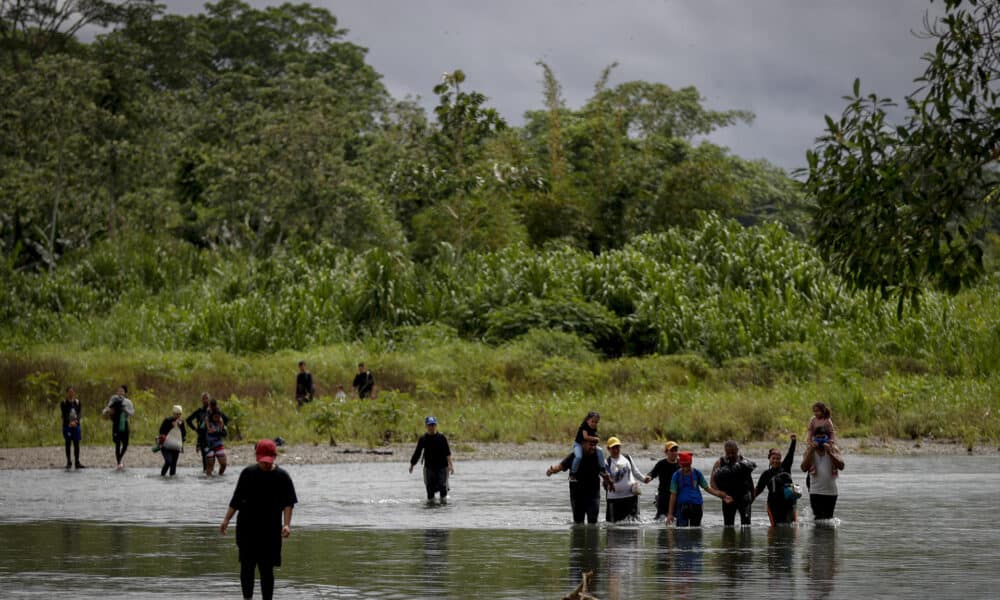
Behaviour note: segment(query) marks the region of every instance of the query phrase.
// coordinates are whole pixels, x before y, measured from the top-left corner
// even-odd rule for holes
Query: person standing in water
[[[182,406],[174,405],[170,416],[165,418],[161,423],[159,430],[159,445],[164,464],[161,470],[161,477],[165,477],[169,471],[169,476],[175,476],[179,456],[183,448],[183,443],[186,436],[185,424],[182,415]]]
[[[724,444],[725,454],[717,460],[713,467],[710,478],[710,482],[713,487],[723,491],[735,501],[723,504],[723,514],[725,526],[733,526],[735,522],[735,514],[739,512],[742,526],[749,526],[751,522],[751,507],[753,499],[754,488],[752,473],[756,467],[755,463],[743,457],[739,452],[738,444],[733,440],[729,440]]]
[[[570,479],[574,478],[583,456],[583,446],[585,442],[590,441],[597,443],[597,451],[598,461],[602,469],[606,469],[606,460],[599,443],[600,441],[597,431],[597,427],[601,417],[597,411],[590,411],[581,423],[576,434],[573,447],[574,460],[570,470]]]
[[[220,534],[225,535],[232,517],[238,512],[236,538],[241,566],[240,578],[243,597],[248,599],[253,597],[255,572],[259,570],[262,598],[269,600],[273,597],[274,581],[273,568],[281,566],[281,553],[282,539],[290,536],[293,507],[298,501],[292,480],[286,471],[274,464],[278,449],[272,440],[264,439],[257,443],[255,450],[256,464],[244,468],[240,475],[225,516],[220,526]]]
[[[833,519],[838,496],[837,478],[839,471],[844,469],[845,464],[836,445],[830,441],[827,430],[822,426],[815,429],[814,436],[805,452],[801,465],[801,470],[808,473],[807,478],[807,486],[809,490],[810,504],[815,520]]]
[[[602,478],[606,487],[613,490],[614,486],[606,471],[606,466],[601,464],[598,458],[598,443],[593,438],[584,442],[583,447],[583,458],[579,465],[576,478],[569,479],[571,509],[575,523],[583,523],[585,519],[589,524],[597,523],[599,514],[601,482]],[[556,473],[569,470],[575,458],[574,454],[570,452],[561,462],[551,466],[547,470],[546,475],[550,476]]]
[[[638,469],[629,455],[621,453],[621,443],[618,437],[611,437],[608,441],[608,449],[610,455],[607,459],[607,473],[614,484],[612,489],[608,489],[606,495],[606,522],[616,522],[631,518],[639,519],[639,509],[638,498],[640,493],[639,482],[647,483],[651,479]]]
[[[110,399],[102,414],[110,418],[112,425],[112,437],[115,447],[116,468],[120,470],[124,469],[123,459],[128,448],[130,435],[129,420],[135,413],[135,409],[131,400],[127,397],[128,391],[127,386],[123,384],[117,388],[116,392]]]
[[[667,441],[664,446],[665,458],[658,461],[649,474],[650,479],[659,479],[657,495],[655,499],[656,513],[655,520],[664,519],[669,513],[670,487],[673,475],[680,467],[678,460],[679,446],[675,441]]]
[[[768,491],[766,502],[767,510],[771,525],[792,523],[796,521],[795,505],[798,498],[791,476],[791,471],[796,445],[796,434],[791,434],[790,439],[790,445],[783,460],[779,449],[771,448],[768,453],[769,468],[760,475],[754,493],[755,499],[761,495],[766,487]]]
[[[453,461],[449,446],[446,437],[437,431],[437,421],[435,417],[429,416],[425,418],[426,433],[420,437],[410,461],[409,472],[412,473],[414,467],[421,458],[422,453],[424,463],[423,476],[428,502],[433,502],[436,493],[440,495],[440,500],[442,504],[447,502],[447,496],[449,489],[449,476],[454,474]]]
[[[66,389],[66,397],[60,404],[60,408],[62,420],[62,431],[65,442],[66,469],[72,468],[74,464],[77,469],[85,468],[80,461],[81,421],[82,408],[81,401],[77,398],[75,389],[69,385]],[[73,460],[71,460],[71,445],[73,452]]]
[[[701,489],[723,500],[724,505],[732,504],[733,500],[729,495],[709,485],[701,472],[693,467],[693,454],[689,452],[680,452],[678,458],[680,469],[672,476],[670,488],[671,495],[668,508],[667,523],[671,524],[676,522],[677,527],[700,527],[703,514],[703,500]]]

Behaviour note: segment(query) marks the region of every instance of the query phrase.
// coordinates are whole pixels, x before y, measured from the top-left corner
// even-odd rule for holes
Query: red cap
[[[273,463],[277,454],[277,448],[274,442],[269,439],[262,439],[256,445],[256,458],[257,462],[262,462]]]
[[[693,452],[680,452],[678,455],[678,460],[679,464],[684,465],[688,465],[692,464],[693,458]]]

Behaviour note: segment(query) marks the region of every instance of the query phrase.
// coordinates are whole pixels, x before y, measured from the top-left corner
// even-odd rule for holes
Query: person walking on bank
[[[717,460],[713,467],[710,477],[711,486],[724,492],[733,499],[732,503],[723,503],[724,526],[733,526],[735,522],[735,514],[739,512],[742,526],[747,526],[751,525],[751,509],[754,491],[754,484],[752,478],[752,473],[756,466],[753,462],[743,457],[739,452],[738,444],[733,440],[729,440],[724,444],[725,454]]]
[[[657,494],[655,499],[656,513],[655,519],[658,520],[666,517],[669,513],[670,487],[673,475],[680,467],[678,458],[679,448],[678,443],[671,441],[667,441],[664,446],[665,458],[658,461],[649,474],[650,479],[659,479]]]
[[[433,502],[436,493],[440,494],[440,500],[442,504],[446,503],[449,489],[449,476],[454,474],[453,462],[449,446],[446,437],[437,431],[437,421],[435,417],[429,416],[425,418],[426,433],[420,437],[410,461],[409,472],[412,473],[414,467],[421,458],[422,453],[424,463],[423,476],[428,502]]]
[[[805,452],[801,466],[801,470],[808,473],[806,481],[810,496],[810,504],[815,520],[832,519],[838,496],[837,478],[839,471],[844,469],[845,465],[838,448],[830,439],[828,430],[821,426],[814,429],[814,436]]]
[[[131,400],[127,397],[128,389],[126,385],[120,385],[101,413],[111,419],[112,425],[112,439],[115,445],[116,468],[120,470],[124,469],[123,459],[128,448],[130,435],[129,420],[135,413],[135,409]]]
[[[185,425],[182,415],[182,406],[174,405],[172,409],[172,414],[163,420],[159,429],[159,445],[164,464],[161,470],[161,477],[165,477],[169,472],[169,476],[175,476],[179,456],[182,451],[186,433]]]
[[[607,472],[614,487],[606,491],[606,514],[605,518],[607,522],[616,522],[631,518],[638,519],[639,515],[638,497],[640,493],[639,482],[649,482],[651,479],[640,471],[635,465],[630,456],[621,452],[621,443],[618,437],[610,437],[608,443]]]
[[[241,566],[240,577],[243,598],[253,598],[255,571],[259,571],[262,596],[265,600],[269,600],[273,597],[274,581],[273,568],[281,566],[281,553],[282,539],[290,536],[293,507],[298,501],[292,480],[286,471],[274,464],[278,449],[272,440],[264,439],[257,443],[255,450],[257,464],[246,467],[242,470],[225,516],[220,526],[220,534],[225,535],[232,517],[238,512],[236,538]]]
[[[73,387],[69,385],[66,389],[66,397],[60,404],[62,420],[62,431],[65,442],[66,469],[72,468],[74,464],[77,469],[85,468],[80,461],[81,421],[82,406]],[[71,462],[71,445],[73,450],[73,459]]]
[[[374,375],[368,370],[363,362],[358,364],[358,371],[352,383],[352,386],[358,395],[358,399],[364,399],[369,397],[375,384]]]
[[[790,445],[783,460],[779,448],[771,448],[768,453],[769,468],[760,475],[754,493],[755,500],[767,488],[768,492],[766,502],[767,510],[771,525],[795,523],[796,519],[795,505],[799,495],[791,477],[791,471],[796,445],[797,436],[793,433],[790,437]]]
[[[306,361],[299,361],[298,366],[299,372],[296,377],[296,391],[295,396],[298,409],[305,404],[313,401],[315,394],[315,388],[313,378],[311,373],[306,370]]]

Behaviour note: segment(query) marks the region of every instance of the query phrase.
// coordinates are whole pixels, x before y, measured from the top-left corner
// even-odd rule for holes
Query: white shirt
[[[639,481],[644,481],[645,475],[634,465],[634,461],[629,460],[623,452],[617,459],[609,456],[607,460],[608,473],[615,487],[615,491],[607,491],[607,499],[615,499],[628,498],[634,496],[630,485]]]
[[[813,463],[815,467],[815,473],[810,473],[810,494],[827,495],[834,496],[838,495],[838,491],[836,479],[833,475],[833,462],[829,452],[821,453],[813,451]]]

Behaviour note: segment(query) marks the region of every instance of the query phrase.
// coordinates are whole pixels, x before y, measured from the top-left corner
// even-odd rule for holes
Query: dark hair
[[[360,367],[364,367],[365,365],[365,363],[363,362],[359,362],[357,366]]]
[[[813,409],[819,409],[823,418],[829,419],[831,416],[831,412],[829,408],[822,402],[817,402],[813,404]]]
[[[217,406],[218,404],[217,400],[215,398],[211,398],[210,401],[210,406]]]
[[[301,360],[298,362],[298,366],[303,366],[307,363],[303,360]]]
[[[592,418],[600,418],[600,414],[596,411],[590,411],[585,418],[585,420],[588,420]]]
[[[734,440],[729,440],[725,442],[724,447],[727,448],[733,448],[738,450],[739,447],[737,442]]]
[[[74,386],[70,385],[68,386],[67,386],[65,391],[70,391],[74,389]]]
[[[128,392],[128,387],[125,383],[120,386],[127,395]]]

